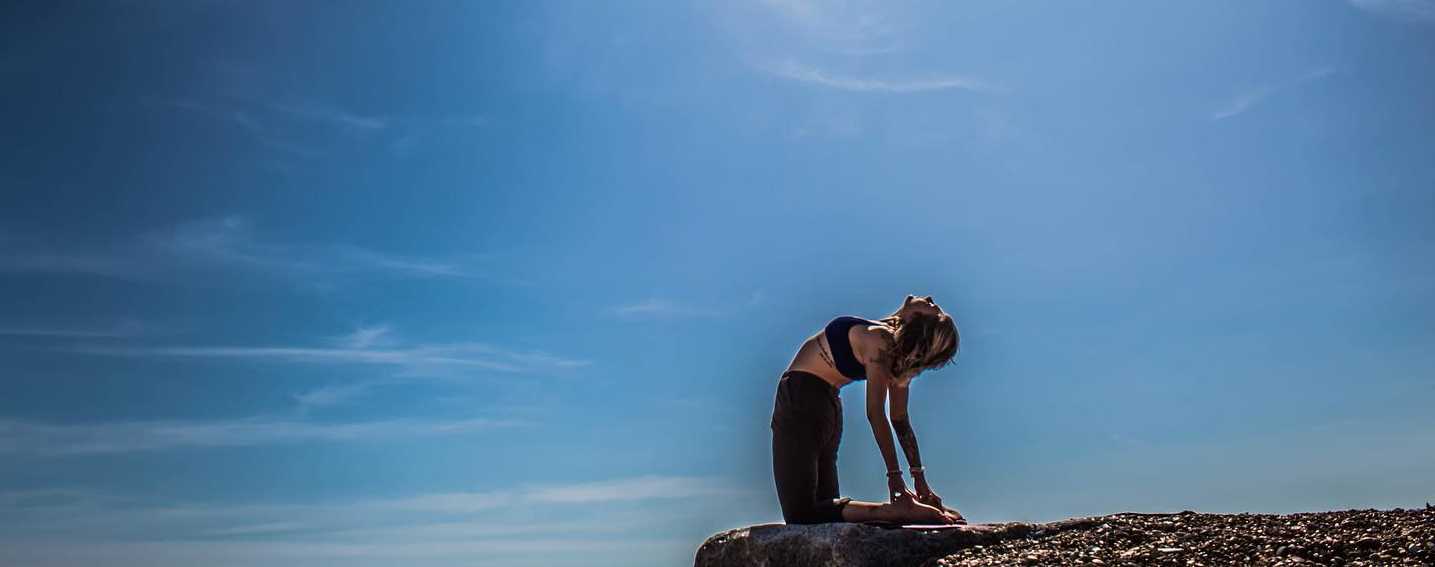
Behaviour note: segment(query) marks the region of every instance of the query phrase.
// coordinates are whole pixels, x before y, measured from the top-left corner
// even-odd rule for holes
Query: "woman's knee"
[[[844,521],[842,511],[846,504],[850,502],[851,498],[835,498],[815,501],[802,506],[794,506],[790,509],[784,508],[783,512],[785,524],[815,524],[839,522]]]

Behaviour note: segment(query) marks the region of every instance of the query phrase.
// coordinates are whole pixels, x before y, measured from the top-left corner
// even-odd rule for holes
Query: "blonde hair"
[[[895,379],[910,372],[914,374],[940,368],[950,363],[959,349],[960,337],[951,315],[944,313],[935,314],[917,313],[905,319],[893,316],[881,320],[895,329],[879,355],[879,359]]]

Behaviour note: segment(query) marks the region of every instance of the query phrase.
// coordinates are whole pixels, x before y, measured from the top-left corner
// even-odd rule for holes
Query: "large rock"
[[[730,530],[712,536],[697,550],[695,567],[774,567],[797,566],[868,567],[917,567],[930,560],[978,545],[987,545],[1013,538],[1037,537],[1075,528],[1088,528],[1095,524],[1095,519],[1075,519],[1043,524],[1014,523],[996,524],[978,524],[952,529],[922,531],[903,529],[889,529],[854,523],[838,523],[807,525],[763,524]]]

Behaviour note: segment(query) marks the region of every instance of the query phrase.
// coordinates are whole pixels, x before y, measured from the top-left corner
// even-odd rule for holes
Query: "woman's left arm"
[[[908,402],[910,381],[900,383],[896,380],[889,382],[889,392],[892,427],[903,450],[912,473],[915,490],[921,502],[940,508],[941,504],[940,496],[935,493],[926,482],[915,432],[912,428],[908,411]]]

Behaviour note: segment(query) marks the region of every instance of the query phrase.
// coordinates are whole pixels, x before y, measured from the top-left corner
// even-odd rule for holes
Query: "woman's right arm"
[[[885,408],[889,379],[884,372],[880,372],[869,370],[867,378],[866,415],[885,464],[885,470],[890,471],[900,470],[895,448],[894,440]]]
[[[877,355],[880,351],[883,337],[877,334],[881,331],[861,333],[857,349],[862,352],[867,372],[866,414],[887,471],[900,471],[900,466],[888,417],[886,412],[887,392],[892,378],[888,370]],[[887,475],[889,500],[894,501],[903,496],[915,496],[907,487],[902,475]]]

